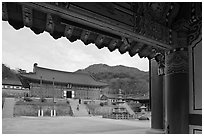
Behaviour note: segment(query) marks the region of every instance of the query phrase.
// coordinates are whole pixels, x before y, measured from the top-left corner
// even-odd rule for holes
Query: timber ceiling
[[[43,31],[49,32],[54,39],[65,37],[71,42],[78,40],[81,40],[86,45],[93,43],[100,49],[106,46],[111,52],[117,49],[122,54],[128,52],[131,57],[137,54],[141,57],[153,58],[157,52],[163,52],[172,48],[171,45],[175,42],[170,38],[175,37],[176,33],[171,29],[167,27],[171,21],[168,16],[171,16],[172,4],[167,3],[159,5],[157,4],[151,4],[125,3],[79,3],[57,2],[54,3],[42,2],[13,3],[10,2],[6,3],[2,3],[2,21],[8,21],[16,30],[23,28],[24,26],[29,27],[36,35],[45,32]],[[153,18],[154,15],[157,18]]]

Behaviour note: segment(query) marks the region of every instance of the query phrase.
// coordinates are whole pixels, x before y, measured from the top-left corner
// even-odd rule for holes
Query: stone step
[[[123,105],[126,109],[130,115],[135,115],[134,111],[132,110],[130,106],[126,103],[123,104]]]
[[[15,104],[15,98],[5,98],[4,106],[3,109],[2,114],[2,118],[12,118],[13,117],[13,113]]]
[[[87,109],[85,104],[81,103],[82,104],[79,104],[79,100],[77,99],[69,99],[69,100],[73,113],[74,116],[89,116]],[[77,105],[79,105],[79,110],[77,110]]]

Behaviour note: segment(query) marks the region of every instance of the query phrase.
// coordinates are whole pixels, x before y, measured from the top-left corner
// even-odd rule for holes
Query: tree
[[[11,79],[16,78],[16,76],[14,72],[7,66],[4,64],[2,64],[2,80],[5,79]]]

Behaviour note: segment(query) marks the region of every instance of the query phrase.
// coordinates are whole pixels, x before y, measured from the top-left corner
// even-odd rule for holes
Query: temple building
[[[12,89],[23,90],[24,88],[23,89],[22,84],[19,80],[7,79],[3,79],[2,82],[2,89]]]
[[[30,96],[35,97],[45,98],[45,97],[66,98],[90,99],[100,99],[101,89],[107,86],[107,84],[105,83],[99,82],[95,80],[92,76],[87,73],[82,73],[68,72],[55,70],[41,67],[37,67],[37,63],[34,64],[33,72],[21,74],[20,77],[22,83],[25,88],[29,88],[30,92]]]

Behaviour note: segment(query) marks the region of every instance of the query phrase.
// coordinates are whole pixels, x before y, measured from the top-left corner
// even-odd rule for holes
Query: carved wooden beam
[[[131,48],[129,51],[129,55],[132,57],[137,53],[138,53],[140,49],[144,46],[144,44],[136,42],[132,42],[131,45],[130,49]]]
[[[7,3],[3,2],[2,5],[2,20],[4,21],[8,21],[8,14],[7,7]]]
[[[171,46],[168,45],[168,43],[164,43],[153,38],[154,39],[145,36],[144,34],[136,33],[127,28],[126,30],[124,27],[119,27],[121,26],[116,24],[110,23],[108,23],[100,18],[97,18],[93,16],[92,17],[84,15],[81,13],[75,12],[70,10],[66,8],[67,9],[54,5],[53,5],[46,3],[40,3],[36,2],[38,3],[21,3],[22,5],[26,5],[30,6],[35,9],[37,9],[46,13],[48,13],[58,15],[62,18],[67,19],[65,20],[70,20],[74,22],[80,23],[84,25],[86,25],[95,29],[99,29],[100,30],[105,31],[108,33],[112,33],[116,35],[120,35],[121,37],[125,37],[130,38],[138,42],[141,42],[145,44],[157,47],[164,49],[171,49]],[[153,32],[151,29],[148,29],[144,31],[150,30]],[[169,29],[168,28],[160,27],[165,29]],[[164,31],[163,29],[161,30]]]
[[[25,26],[28,27],[32,27],[32,19],[33,21],[32,14],[32,9],[30,7],[26,6],[22,6],[22,10],[23,14],[22,12],[23,16],[23,21]]]
[[[95,42],[96,46],[100,49],[104,47],[103,42],[105,38],[105,36],[103,35],[99,35],[96,40]]]
[[[52,34],[54,30],[54,25],[55,25],[52,17],[51,14],[47,13],[46,24],[46,31]]]
[[[81,35],[81,38],[80,38],[86,46],[87,45],[91,42],[88,42],[89,37],[91,32],[87,30],[84,30]]]
[[[41,11],[36,9],[31,9],[33,10],[32,15],[33,17],[31,31],[32,29],[35,34],[39,34],[44,32],[46,28],[46,15],[47,17],[46,13],[45,13]]]
[[[68,40],[70,38],[73,32],[74,28],[74,26],[68,25],[66,25],[64,33],[64,35]]]
[[[144,23],[138,34],[130,29],[119,24],[115,24],[108,19],[104,21],[97,18],[84,15],[75,11],[75,12],[69,10],[69,6],[65,3],[64,4],[60,3],[55,4],[43,3],[15,3],[9,4],[12,6],[4,6],[8,3],[2,5],[3,14],[3,18],[6,22],[8,18],[9,23],[17,29],[21,28],[24,26],[30,27],[34,33],[39,34],[45,31],[49,32],[51,36],[55,39],[65,36],[69,41],[73,42],[78,39],[83,41],[85,45],[87,45],[94,42],[99,49],[106,47],[111,51],[118,49],[121,54],[128,52],[131,57],[138,53],[140,57],[146,57],[150,58],[154,57],[154,53],[152,50],[152,48],[163,50],[167,50],[172,47],[168,45],[163,46],[163,42],[159,41],[162,37],[154,36],[156,35],[161,35],[161,33],[167,34],[165,38],[169,38],[167,33],[162,31],[166,31],[168,29],[162,29],[159,33],[160,26],[154,22],[150,23],[151,27],[147,26],[148,20],[143,18]],[[155,35],[152,36],[150,35],[155,31]],[[15,15],[19,16],[20,18],[13,17]],[[17,6],[17,9],[12,8]],[[119,9],[122,7],[116,7]],[[9,11],[11,13],[6,13]],[[17,11],[14,13],[16,9]],[[10,14],[10,16],[6,16]]]
[[[117,47],[118,46],[120,46],[122,42],[121,41],[117,39],[113,39],[110,43],[108,47],[108,48],[111,52],[115,50]]]

